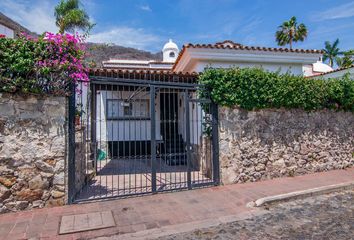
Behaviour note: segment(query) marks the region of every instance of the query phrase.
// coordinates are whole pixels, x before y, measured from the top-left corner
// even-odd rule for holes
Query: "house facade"
[[[322,66],[328,66],[318,61],[322,56],[322,52],[318,50],[301,50],[295,49],[255,47],[246,46],[230,41],[219,42],[214,44],[188,44],[184,46],[180,53],[177,45],[170,39],[162,49],[163,58],[161,62],[152,60],[148,61],[139,60],[111,59],[102,63],[105,71],[114,74],[121,74],[126,81],[131,81],[145,75],[147,79],[152,77],[154,81],[159,81],[166,76],[177,75],[187,75],[191,74],[196,77],[198,73],[203,72],[205,68],[211,67],[218,68],[241,67],[261,67],[270,71],[279,71],[283,73],[289,72],[296,75],[307,75],[314,69],[319,72],[329,70]],[[146,86],[141,88],[131,87],[122,87],[118,88],[108,87],[97,90],[95,96],[97,100],[96,107],[97,117],[96,135],[108,153],[117,156],[122,155],[123,151],[130,152],[122,145],[131,146],[125,142],[136,142],[145,146],[150,146],[151,138],[151,120],[149,116],[151,107],[150,96],[146,91]],[[183,101],[184,93],[179,91],[157,95],[155,100],[156,118],[160,120],[168,105],[169,111],[165,114],[175,116],[175,119],[168,119],[178,123],[172,130],[177,132],[174,140],[178,143],[180,137],[185,138],[185,131],[183,121],[185,115]],[[155,131],[157,141],[165,141],[163,125],[157,124]],[[190,115],[199,115],[202,111],[199,106],[191,110]],[[145,132],[137,131],[136,126],[141,124],[148,130]],[[201,129],[195,128],[199,133],[192,134],[197,138],[201,136]],[[119,150],[114,151],[110,145]],[[145,152],[140,148],[141,153],[145,155]],[[197,97],[195,92],[192,97]],[[168,104],[167,101],[174,104]]]
[[[32,32],[15,21],[11,19],[2,13],[0,11],[0,35],[4,35],[9,38],[17,38],[18,35],[23,32],[29,35],[33,36],[37,36],[37,34]]]
[[[318,50],[305,50],[277,48],[254,47],[246,46],[230,41],[226,41],[208,45],[190,44],[184,45],[180,53],[176,44],[171,39],[162,48],[163,62],[119,59],[112,59],[103,62],[104,72],[118,75],[122,74],[122,80],[133,81],[141,78],[159,82],[165,77],[176,76],[177,84],[180,75],[191,75],[195,77],[206,68],[211,67],[218,68],[241,67],[261,67],[267,70],[298,75],[305,75],[307,66],[313,68],[313,63],[322,58],[322,52]],[[100,142],[104,152],[112,156],[117,157],[124,155],[149,154],[151,142],[151,121],[150,117],[151,103],[151,97],[148,92],[148,87],[145,85],[141,87],[121,86],[116,88],[112,86],[101,87],[95,92],[96,104],[96,136]],[[167,126],[158,123],[154,129],[156,140],[165,143],[167,138],[176,143],[185,142],[186,134],[185,124],[186,112],[184,104],[185,99],[184,92],[178,90],[174,91],[165,89],[155,96],[154,101],[157,121],[176,122]],[[189,115],[194,116],[204,115],[200,104],[190,110]],[[200,139],[203,131],[200,127],[192,125],[195,132],[191,133],[195,139]],[[195,99],[197,95],[195,90],[190,97]],[[138,130],[137,126],[144,126],[145,131]],[[173,131],[174,133],[167,133],[163,131]],[[137,144],[141,147],[131,147]]]
[[[173,190],[218,184],[220,180],[219,171],[217,132],[218,113],[216,107],[210,99],[200,99],[198,93],[199,86],[197,79],[200,72],[209,67],[221,68],[238,67],[261,67],[267,70],[298,75],[305,75],[304,69],[321,59],[322,52],[318,50],[306,50],[278,48],[249,47],[229,41],[206,45],[194,44],[184,45],[180,53],[176,44],[170,40],[162,47],[163,62],[120,59],[112,59],[103,62],[103,69],[93,69],[90,74],[90,89],[83,89],[83,94],[77,97],[77,102],[83,105],[85,112],[82,117],[85,121],[91,124],[90,131],[85,131],[93,145],[94,161],[81,158],[91,176],[88,184],[78,185],[76,196],[77,200],[105,198],[107,193],[113,196],[121,196]],[[88,95],[88,99],[81,97]]]

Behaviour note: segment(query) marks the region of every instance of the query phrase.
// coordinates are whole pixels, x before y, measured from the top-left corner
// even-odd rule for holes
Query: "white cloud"
[[[200,33],[202,34],[197,34],[193,36],[194,38],[199,39],[220,39],[222,38],[222,34],[220,33]]]
[[[352,17],[354,16],[354,2],[349,2],[351,3],[344,4],[321,12],[313,15],[312,18],[315,21],[329,20],[345,18]]]
[[[151,49],[155,50],[153,47],[160,46],[161,40],[159,36],[149,33],[147,33],[144,29],[127,27],[121,26],[123,27],[115,27],[105,31],[94,33],[90,36],[88,40],[89,42],[104,43],[113,43],[121,46],[130,47],[141,49]]]
[[[0,0],[0,11],[6,15],[32,31],[36,32],[40,34],[46,31],[57,32],[58,28],[56,27],[54,13],[55,1],[31,0],[19,0],[15,1],[11,0]],[[135,48],[157,50],[155,46],[160,46],[162,41],[158,36],[147,32],[143,29],[139,28],[134,28],[122,26],[118,26],[104,31],[99,31],[99,29],[94,28],[97,32],[92,33],[88,41],[102,43],[114,43],[118,45]],[[95,6],[93,0],[88,0],[84,6],[90,11]],[[139,7],[146,11],[151,11],[151,8],[147,5],[143,5]]]
[[[0,0],[0,8],[3,13],[9,17],[16,21],[30,30],[36,32],[40,34],[46,31],[56,32],[57,28],[55,24],[54,9],[54,4],[51,4],[47,1],[39,1],[41,2],[24,0],[19,1],[5,0]]]
[[[144,11],[150,11],[151,13],[152,10],[149,5],[140,5],[139,8]]]
[[[246,21],[244,25],[242,25],[238,31],[240,33],[253,33],[262,25],[263,21],[260,17],[252,17],[252,18]]]

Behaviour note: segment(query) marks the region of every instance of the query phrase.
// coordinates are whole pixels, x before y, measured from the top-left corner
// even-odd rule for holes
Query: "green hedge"
[[[333,79],[327,80],[308,78],[287,74],[283,74],[265,71],[258,68],[250,68],[214,69],[210,68],[200,75],[199,82],[205,86],[199,93],[204,97],[210,97],[217,103],[223,106],[238,106],[247,110],[270,108],[298,108],[308,110],[312,110],[328,108],[350,111],[354,111],[354,81],[350,79],[348,75],[340,79]]]

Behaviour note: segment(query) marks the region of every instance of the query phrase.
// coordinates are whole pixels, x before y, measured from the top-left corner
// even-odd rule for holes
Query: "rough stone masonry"
[[[0,94],[0,207],[0,213],[49,206],[63,205],[65,192],[64,182],[65,150],[65,124],[66,108],[65,97],[41,96],[23,96],[11,94]]]
[[[247,182],[286,176],[292,176],[335,169],[342,169],[354,166],[354,114],[350,112],[341,112],[330,110],[326,110],[307,112],[302,110],[272,109],[253,111],[248,111],[237,108],[230,108],[222,107],[219,111],[219,133],[221,177],[223,184]]]

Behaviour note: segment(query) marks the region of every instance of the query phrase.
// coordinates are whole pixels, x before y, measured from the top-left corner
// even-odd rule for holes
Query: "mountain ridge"
[[[162,61],[162,52],[154,53],[129,47],[124,47],[119,45],[103,43],[96,43],[88,42],[87,44],[86,42],[87,62],[93,63],[95,67],[102,67],[102,62],[114,58],[118,59],[135,60],[149,60]]]

